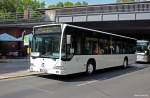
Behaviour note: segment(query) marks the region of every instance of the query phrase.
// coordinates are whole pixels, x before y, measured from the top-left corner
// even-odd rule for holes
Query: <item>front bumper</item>
[[[33,72],[39,72],[49,74],[62,75],[67,75],[67,74],[64,70],[54,69],[48,69],[42,68],[30,67],[30,71]]]

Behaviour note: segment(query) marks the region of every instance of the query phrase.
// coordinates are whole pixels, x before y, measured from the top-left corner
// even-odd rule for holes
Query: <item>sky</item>
[[[59,2],[59,1],[64,2],[68,1],[75,2],[79,2],[77,1],[81,2],[84,1],[88,2],[89,5],[102,4],[115,3],[117,1],[115,0],[42,0],[45,1],[46,4],[49,5],[55,4]]]

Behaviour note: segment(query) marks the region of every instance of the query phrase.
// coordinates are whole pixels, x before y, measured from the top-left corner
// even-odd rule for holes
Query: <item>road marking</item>
[[[90,84],[97,82],[97,80],[92,80],[94,81],[90,81],[83,83],[76,85],[78,86],[82,86]]]
[[[147,94],[134,94],[134,97],[145,97],[149,98],[149,95]]]

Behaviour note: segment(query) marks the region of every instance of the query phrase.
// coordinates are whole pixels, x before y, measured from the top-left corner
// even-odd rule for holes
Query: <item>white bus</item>
[[[35,26],[33,30],[33,36],[32,45],[31,49],[32,49],[30,61],[31,63],[30,69],[31,71],[44,72],[50,74],[65,75],[83,72],[85,72],[88,74],[92,74],[95,70],[100,69],[111,67],[119,66],[121,65],[125,67],[129,64],[135,63],[136,59],[136,54],[135,56],[136,48],[136,39],[119,35],[109,33],[95,30],[77,26],[66,24],[49,24],[45,25]]]
[[[136,62],[142,62],[146,63],[150,62],[150,52],[149,41],[145,40],[137,40],[137,53],[136,51],[137,57]]]

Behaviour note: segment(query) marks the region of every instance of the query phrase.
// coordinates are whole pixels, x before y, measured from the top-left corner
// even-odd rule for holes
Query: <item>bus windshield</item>
[[[36,34],[33,36],[32,45],[32,52],[38,52],[40,57],[52,58],[57,59],[59,58],[60,43],[61,33],[51,33],[47,34]]]
[[[148,42],[137,42],[137,52],[143,52],[147,51],[148,47]]]

